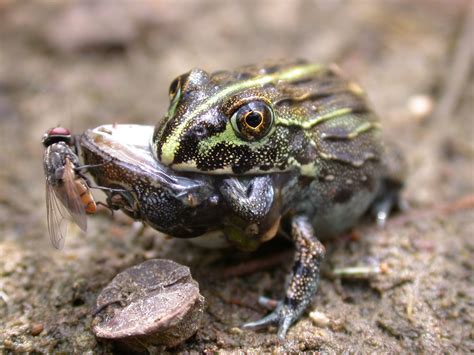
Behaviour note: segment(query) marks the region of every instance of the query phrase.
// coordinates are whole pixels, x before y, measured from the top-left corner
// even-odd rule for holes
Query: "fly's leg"
[[[301,315],[307,306],[311,301],[313,296],[316,292],[319,284],[320,268],[320,264],[325,254],[325,248],[315,236],[311,223],[304,217],[298,216],[293,219],[292,226],[292,238],[295,244],[295,258],[284,299],[279,302],[275,310],[265,317],[257,321],[245,324],[244,328],[256,329],[273,324],[278,325],[278,337],[283,341],[289,328]]]
[[[241,181],[241,179],[231,178],[224,179],[219,189],[222,195],[233,212],[247,222],[257,222],[263,220],[269,211],[273,202],[274,192],[271,177],[267,176],[260,176],[247,180]]]

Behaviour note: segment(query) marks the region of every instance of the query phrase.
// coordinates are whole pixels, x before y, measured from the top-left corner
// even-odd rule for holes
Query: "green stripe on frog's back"
[[[161,160],[177,170],[202,172],[214,174],[254,174],[278,172],[296,169],[303,175],[314,176],[318,174],[318,164],[324,161],[333,161],[350,165],[356,168],[362,167],[366,162],[380,157],[378,132],[380,127],[377,119],[368,106],[364,92],[356,83],[347,80],[334,66],[285,64],[287,66],[271,67],[265,66],[240,69],[233,71],[210,74],[197,89],[197,100],[184,97],[180,110],[170,121],[167,134],[161,141]],[[236,107],[253,100],[262,100],[270,104],[274,113],[274,125],[265,136],[254,141],[243,139],[231,124],[231,117]],[[193,138],[193,129],[206,127],[208,133],[200,139]]]
[[[356,114],[352,113],[338,117],[333,120],[325,122],[312,132],[313,137],[317,145],[318,154],[321,159],[329,161],[330,160],[350,165],[356,168],[360,168],[367,162],[379,158],[381,154],[380,135],[380,123],[375,120],[375,116],[370,112],[362,112]]]
[[[172,134],[165,138],[166,140],[162,146],[162,162],[166,164],[172,164],[176,151],[179,149],[180,139],[187,126],[192,123],[193,119],[223,100],[243,90],[255,87],[262,87],[268,84],[280,81],[288,81],[301,80],[315,75],[323,70],[324,66],[317,64],[309,64],[305,65],[299,65],[269,74],[262,74],[258,76],[236,82],[223,88],[204,101],[193,110],[192,114],[176,126]]]
[[[357,168],[362,167],[367,161],[378,158],[381,153],[379,138],[380,125],[377,116],[370,110],[363,90],[356,84],[337,76],[330,75],[322,78],[317,78],[304,89],[306,95],[298,97],[289,97],[278,102],[274,105],[279,112],[277,124],[289,127],[301,127],[304,131],[309,142],[305,151],[298,159],[289,161],[291,165],[298,166],[302,175],[315,175],[317,169],[308,162],[309,158],[317,156],[323,160],[332,160],[351,165]],[[289,90],[298,91],[297,86]]]

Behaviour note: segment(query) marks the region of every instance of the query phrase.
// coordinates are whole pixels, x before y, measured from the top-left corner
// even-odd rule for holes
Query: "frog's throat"
[[[192,114],[184,119],[174,128],[172,132],[165,140],[162,144],[161,150],[161,154],[158,158],[162,163],[169,166],[173,165],[176,153],[180,147],[180,142],[183,134],[196,117],[204,113],[226,97],[233,95],[243,90],[255,87],[262,87],[267,84],[282,81],[287,81],[299,80],[304,78],[313,76],[325,68],[319,64],[308,64],[293,67],[288,69],[269,74],[265,74],[249,79],[237,82],[224,88],[203,102],[194,110]],[[179,168],[183,168],[186,164],[181,164]],[[154,146],[154,151],[157,151],[156,146]],[[163,137],[158,138],[163,140]]]

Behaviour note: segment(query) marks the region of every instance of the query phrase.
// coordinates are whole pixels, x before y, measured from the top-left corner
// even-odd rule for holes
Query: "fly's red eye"
[[[73,139],[71,133],[68,129],[61,127],[54,127],[46,132],[43,136],[42,140],[42,144],[46,147],[47,147],[55,143],[61,142],[61,141],[66,143],[67,145],[71,145]]]
[[[50,136],[70,136],[71,134],[71,133],[67,128],[61,127],[55,127],[51,129],[50,129],[47,134]]]

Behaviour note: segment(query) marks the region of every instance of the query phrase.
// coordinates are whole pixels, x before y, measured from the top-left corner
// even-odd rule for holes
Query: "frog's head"
[[[197,68],[176,78],[170,86],[170,106],[165,119],[156,126],[152,141],[152,148],[157,159],[176,170],[193,171],[215,174],[240,174],[259,173],[288,170],[307,145],[305,131],[309,116],[320,118],[312,105],[315,97],[324,97],[328,89],[334,89],[335,76],[333,70],[319,65],[299,62],[288,63],[274,63],[270,65],[244,67],[230,72],[217,72],[210,74]],[[340,77],[336,83],[341,86]]]

